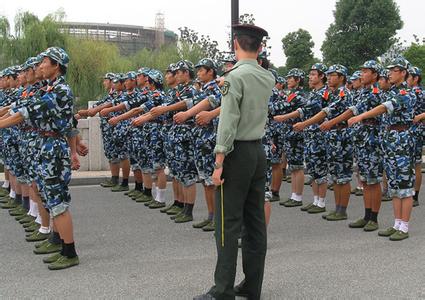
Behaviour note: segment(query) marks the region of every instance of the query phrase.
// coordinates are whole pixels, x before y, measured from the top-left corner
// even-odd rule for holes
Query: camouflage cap
[[[390,63],[387,67],[387,69],[391,69],[397,67],[401,69],[408,70],[410,66],[410,64],[408,60],[407,60],[402,56],[398,56],[390,62]]]
[[[408,70],[409,74],[413,76],[419,76],[421,77],[422,72],[420,68],[413,66],[411,66]]]
[[[278,76],[277,78],[277,82],[282,84],[286,84],[286,80],[285,79],[283,76]]]
[[[170,65],[166,68],[166,72],[174,72],[176,67],[174,63],[173,63],[169,64]]]
[[[350,82],[354,81],[355,80],[361,79],[361,73],[362,75],[361,71],[357,70],[359,71],[355,71],[349,78]]]
[[[388,79],[389,77],[389,70],[384,68],[379,72],[379,77],[383,77]]]
[[[320,72],[325,73],[327,72],[328,68],[325,64],[321,63],[316,63],[311,66],[310,70],[316,70]]]
[[[137,76],[137,75],[135,71],[130,71],[126,73],[126,79],[135,80],[136,80]]]
[[[296,68],[294,68],[290,70],[286,76],[286,78],[293,77],[301,78],[304,79],[305,75],[304,71],[301,71],[303,70]]]
[[[220,60],[223,62],[229,62],[235,64],[237,62],[236,57],[234,53],[228,53],[228,54],[224,56],[225,57]]]
[[[26,62],[24,64],[24,70],[31,68],[32,68],[40,62],[38,61],[37,57],[31,57],[29,58],[28,58]]]
[[[194,67],[193,63],[187,60],[182,60],[176,63],[176,71],[179,70],[187,70],[192,72],[194,71]]]
[[[141,75],[148,76],[148,74],[151,69],[147,67],[143,67],[141,68],[136,71],[136,75],[138,76]]]
[[[258,59],[267,59],[268,55],[266,49],[262,49],[261,53],[260,51],[257,58]]]
[[[127,77],[126,74],[120,73],[116,73],[112,81],[113,81],[113,83],[123,82]]]
[[[327,75],[333,73],[337,73],[342,75],[346,77],[348,76],[348,69],[344,66],[340,64],[336,64],[329,67],[327,72],[326,73]]]
[[[44,57],[49,57],[57,62],[61,65],[67,68],[69,64],[69,57],[67,53],[62,48],[58,47],[50,47],[40,54]]]
[[[376,61],[374,60],[371,60],[367,61],[359,68],[364,69],[370,69],[378,73],[382,70],[383,67]]]
[[[195,68],[199,68],[204,66],[205,67],[212,69],[216,72],[218,67],[216,62],[211,59],[207,58],[202,58],[195,66]]]
[[[162,85],[164,80],[163,74],[159,70],[151,69],[148,74],[147,76],[156,83]]]
[[[109,72],[105,74],[103,78],[106,79],[113,80],[115,76],[115,74],[110,72]]]

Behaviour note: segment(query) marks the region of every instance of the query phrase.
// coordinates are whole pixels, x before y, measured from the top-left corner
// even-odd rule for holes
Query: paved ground
[[[32,245],[24,241],[24,230],[4,211],[0,211],[0,299],[40,298],[45,299],[119,299],[187,299],[208,289],[212,283],[215,260],[215,246],[212,234],[194,230],[191,224],[174,224],[164,215],[146,208],[121,195],[96,186],[72,187],[76,239],[81,265],[68,270],[53,272],[47,270],[40,257],[32,254]],[[274,202],[269,233],[269,241],[263,292],[263,299],[402,299],[425,298],[425,258],[424,254],[425,246],[425,204],[414,210],[411,225],[411,238],[401,243],[391,242],[372,233],[366,233],[348,228],[347,224],[362,214],[362,198],[353,196],[349,209],[349,221],[333,223],[322,220],[319,215],[310,215],[303,213],[297,208],[283,208]],[[379,219],[382,228],[392,225],[391,203],[386,202],[383,206]],[[200,188],[198,189],[199,200],[194,212],[196,220],[201,219],[206,211]],[[289,186],[285,184],[282,189],[282,196],[287,196]],[[311,197],[311,188],[306,188],[306,198]],[[334,199],[332,193],[327,198]],[[241,279],[241,269],[237,280]]]

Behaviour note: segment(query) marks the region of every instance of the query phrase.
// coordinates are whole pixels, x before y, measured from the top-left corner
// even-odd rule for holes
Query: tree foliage
[[[312,49],[314,47],[314,43],[311,36],[309,32],[303,29],[298,30],[293,32],[288,33],[282,40],[282,46],[284,53],[286,57],[286,62],[285,69],[289,70],[293,68],[299,68],[305,70],[309,69],[313,63],[317,61],[314,57]]]
[[[418,67],[419,68],[424,72],[425,72],[425,39],[421,39],[423,40],[421,42],[417,36],[415,36],[415,42],[414,42],[405,50],[403,54],[408,61],[414,66]]]
[[[335,22],[331,24],[326,33],[326,38],[321,47],[325,63],[331,64],[340,63],[355,68],[367,60],[375,58],[384,53],[398,40],[395,37],[396,31],[402,28],[403,23],[400,17],[399,9],[394,0],[339,0],[336,4],[336,9],[334,13]]]

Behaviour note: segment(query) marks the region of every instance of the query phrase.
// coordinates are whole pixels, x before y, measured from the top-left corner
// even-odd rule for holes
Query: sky
[[[185,0],[175,1],[157,0],[153,1],[139,0],[128,0],[121,2],[106,0],[101,1],[97,0],[87,1],[76,0],[72,1],[60,0],[51,1],[43,0],[14,0],[0,6],[0,15],[6,16],[12,24],[14,17],[19,10],[31,12],[41,18],[61,8],[66,12],[66,21],[81,22],[109,23],[135,25],[150,27],[154,27],[156,13],[160,12],[164,14],[166,28],[178,33],[178,28],[186,26],[204,35],[208,35],[219,43],[220,50],[228,50],[226,40],[230,31],[230,0]],[[281,66],[285,64],[285,57],[281,45],[281,39],[288,33],[302,28],[309,31],[315,44],[314,53],[316,57],[321,58],[320,48],[325,36],[326,30],[333,21],[333,11],[335,7],[336,0],[322,0],[318,1],[298,0],[293,1],[281,0],[265,0],[261,1],[247,0],[239,0],[239,14],[248,13],[255,16],[255,24],[262,27],[268,31],[270,38],[270,59],[275,66]],[[425,9],[425,0],[396,0],[400,10],[401,17],[404,22],[404,27],[398,31],[398,36],[409,45],[413,40],[413,34],[417,34],[420,38],[425,37],[425,27],[422,22]]]

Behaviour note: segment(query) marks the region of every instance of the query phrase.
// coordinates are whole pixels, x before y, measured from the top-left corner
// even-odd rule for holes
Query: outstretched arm
[[[139,107],[135,108],[134,108],[127,112],[118,116],[111,118],[108,122],[109,124],[114,125],[121,121],[126,120],[138,115],[143,112],[143,109]]]
[[[328,121],[323,122],[320,126],[321,131],[325,131],[329,130],[336,125],[347,120],[353,116],[354,114],[352,110],[350,108],[343,113],[339,115],[339,116]]]
[[[296,110],[292,112],[287,114],[281,115],[275,115],[273,119],[277,122],[284,122],[290,119],[292,119],[300,117],[300,114],[298,110]]]
[[[311,125],[316,124],[320,122],[326,118],[326,113],[323,111],[321,111],[311,118],[306,120],[307,121],[300,122],[293,125],[293,129],[296,131],[301,131],[305,129],[307,127]]]
[[[21,113],[19,112],[16,113],[10,116],[5,119],[0,120],[0,128],[5,128],[13,126],[18,124],[22,122],[24,119]]]
[[[183,123],[189,118],[194,116],[203,111],[206,111],[212,108],[208,99],[205,99],[200,102],[191,108],[189,110],[177,113],[173,118],[176,123],[179,124]]]
[[[348,126],[351,126],[364,120],[365,119],[373,118],[380,115],[385,114],[383,113],[387,112],[387,107],[381,104],[369,111],[363,113],[357,116],[353,117],[348,120]]]

